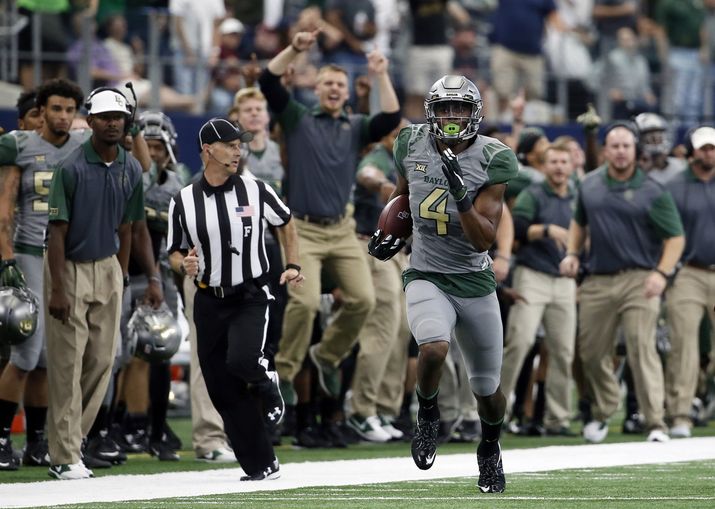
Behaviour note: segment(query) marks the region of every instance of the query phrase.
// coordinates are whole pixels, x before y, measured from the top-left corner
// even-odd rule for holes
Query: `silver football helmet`
[[[130,348],[136,356],[150,362],[168,360],[178,351],[182,337],[181,331],[178,322],[165,303],[158,310],[144,304],[140,304],[136,308],[127,325],[127,330],[130,337]]]
[[[0,342],[12,345],[21,344],[33,335],[37,327],[39,307],[36,296],[28,288],[0,287]]]
[[[138,124],[142,133],[144,138],[148,140],[159,140],[163,142],[166,148],[172,163],[176,164],[175,152],[176,154],[176,146],[178,135],[171,119],[165,113],[158,111],[146,111],[141,114],[138,119]]]
[[[646,112],[636,116],[634,120],[639,131],[640,138],[639,140],[641,148],[647,156],[668,155],[673,147],[673,142],[669,127],[665,119],[661,116],[654,113]]]
[[[481,114],[483,105],[480,93],[475,84],[463,76],[451,75],[445,75],[434,83],[425,98],[425,115],[431,134],[436,138],[450,145],[473,138],[477,133],[482,118]]]

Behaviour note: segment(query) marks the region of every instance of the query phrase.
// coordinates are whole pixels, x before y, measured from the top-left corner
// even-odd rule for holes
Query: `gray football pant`
[[[503,349],[503,330],[498,301],[495,292],[483,297],[463,298],[444,293],[432,283],[424,280],[416,280],[409,283],[405,289],[406,295],[408,321],[413,335],[419,345],[437,341],[449,341],[453,332],[461,351],[472,391],[479,396],[488,396],[494,394],[499,386]]]

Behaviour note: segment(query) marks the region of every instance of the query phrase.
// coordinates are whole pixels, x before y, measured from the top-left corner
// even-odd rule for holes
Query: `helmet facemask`
[[[431,88],[425,100],[425,115],[432,135],[446,144],[453,145],[476,136],[482,118],[481,113],[483,104],[479,91],[473,83],[462,76],[448,75],[439,79]]]

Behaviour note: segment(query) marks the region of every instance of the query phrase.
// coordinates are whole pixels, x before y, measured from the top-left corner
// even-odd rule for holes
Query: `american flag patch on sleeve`
[[[235,207],[236,218],[237,217],[247,217],[255,215],[254,207],[249,205],[250,206],[241,206]]]

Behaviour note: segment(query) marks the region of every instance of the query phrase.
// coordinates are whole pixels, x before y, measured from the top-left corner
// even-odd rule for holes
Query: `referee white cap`
[[[200,152],[204,144],[212,144],[216,142],[220,142],[227,143],[238,139],[243,143],[250,142],[253,138],[253,134],[242,129],[241,127],[224,118],[215,117],[206,122],[200,129],[198,139],[198,147]]]

